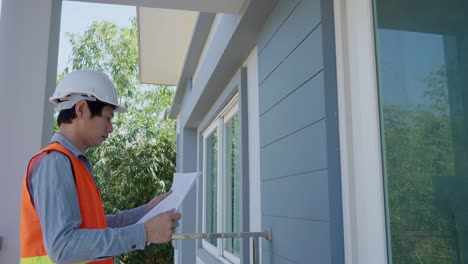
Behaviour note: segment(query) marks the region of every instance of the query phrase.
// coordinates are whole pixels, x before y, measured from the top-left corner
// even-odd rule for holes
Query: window
[[[393,2],[376,0],[374,12],[376,19],[375,29],[378,78],[379,82],[382,153],[386,206],[388,253],[388,263],[466,263],[468,259],[468,251],[466,246],[468,219],[466,215],[467,208],[468,166],[468,123],[467,119],[468,99],[467,87],[468,53],[468,33],[466,15],[468,8],[468,1],[449,1],[437,0],[429,2],[420,2],[417,9],[411,9],[403,2],[397,1]]]
[[[203,232],[212,233],[225,233],[240,232],[240,162],[240,122],[238,110],[238,101],[236,96],[231,101],[203,133],[203,149],[204,175],[203,210]],[[224,262],[239,263],[240,247],[240,239],[208,239],[202,241],[203,248]]]

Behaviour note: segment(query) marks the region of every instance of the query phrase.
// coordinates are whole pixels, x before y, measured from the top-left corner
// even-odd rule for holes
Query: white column
[[[3,238],[3,244],[0,253],[0,263],[18,263],[20,251],[19,242],[19,230],[21,185],[27,164],[32,155],[48,142],[52,134],[53,126],[53,108],[47,99],[54,90],[56,78],[61,6],[61,0],[2,0],[2,5],[0,21],[0,155],[0,234]]]

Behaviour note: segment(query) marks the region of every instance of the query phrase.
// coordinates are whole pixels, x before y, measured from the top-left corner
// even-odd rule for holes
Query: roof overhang
[[[179,79],[185,57],[190,41],[198,12],[190,11],[177,10],[139,7],[137,11],[138,16],[140,77],[141,83],[152,83],[159,84],[176,85]]]
[[[216,13],[239,13],[245,0],[192,0],[188,1],[184,0],[141,0],[131,2],[140,6],[137,8],[139,33],[140,82],[145,83],[175,85],[179,84],[185,62],[188,58],[189,47],[192,40],[193,36],[198,34],[197,29],[195,26],[200,15],[212,16]],[[130,1],[118,0],[96,0],[123,4]]]
[[[237,13],[241,10],[244,0],[71,0],[73,1],[98,3],[107,4],[126,5],[140,7],[145,7],[167,9],[172,9],[192,11],[202,12],[217,13]]]
[[[179,113],[182,101],[183,96],[196,69],[205,44],[209,35],[211,27],[215,18],[215,14],[209,13],[200,13],[194,26],[193,34],[185,57],[184,62],[177,86],[176,92],[173,101],[169,117],[175,119]]]

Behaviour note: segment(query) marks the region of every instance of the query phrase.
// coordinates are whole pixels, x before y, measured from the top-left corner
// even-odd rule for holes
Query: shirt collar
[[[66,148],[77,158],[81,156],[85,157],[83,153],[69,141],[69,140],[59,133],[55,133],[52,138],[51,140],[51,144],[53,142],[57,142],[59,143]]]

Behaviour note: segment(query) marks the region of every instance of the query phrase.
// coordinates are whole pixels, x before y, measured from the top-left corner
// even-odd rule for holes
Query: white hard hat
[[[112,105],[116,107],[115,111],[121,113],[127,112],[127,110],[119,105],[115,86],[106,74],[102,72],[94,70],[80,70],[69,73],[58,84],[54,93],[48,100],[54,104],[58,104],[60,110],[72,108],[78,101],[84,99],[84,100],[93,101],[98,100]]]

